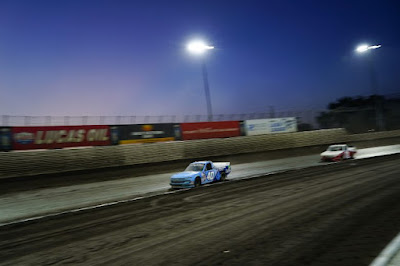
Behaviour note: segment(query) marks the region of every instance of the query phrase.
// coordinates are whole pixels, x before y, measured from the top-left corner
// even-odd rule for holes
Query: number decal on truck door
[[[209,171],[207,175],[207,179],[211,181],[214,180],[215,173],[213,171]]]

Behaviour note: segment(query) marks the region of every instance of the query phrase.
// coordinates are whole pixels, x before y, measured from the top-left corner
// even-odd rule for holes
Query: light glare
[[[371,49],[376,49],[381,47],[381,45],[373,45],[371,46],[365,44],[358,46],[356,49],[356,50],[358,53],[362,53],[367,51]]]
[[[369,49],[376,49],[381,47],[381,45],[373,45],[375,46],[370,46]]]
[[[360,53],[364,52],[368,50],[368,45],[361,45],[357,47],[356,50],[356,51]]]
[[[194,41],[190,43],[189,43],[187,47],[188,51],[195,54],[201,54],[205,52],[207,50],[214,49],[214,46],[210,46],[206,45],[203,41]]]

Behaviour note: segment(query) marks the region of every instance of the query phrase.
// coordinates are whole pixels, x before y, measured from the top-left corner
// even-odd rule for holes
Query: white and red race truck
[[[347,145],[348,144],[337,144],[333,145],[330,145],[327,149],[327,150],[322,153],[321,154],[321,161],[339,161],[347,159],[353,159],[357,151],[355,147]]]

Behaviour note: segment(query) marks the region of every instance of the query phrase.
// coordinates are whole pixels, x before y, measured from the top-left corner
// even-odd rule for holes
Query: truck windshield
[[[328,149],[328,151],[339,151],[343,150],[343,147],[341,146],[330,146]]]
[[[191,164],[184,170],[187,171],[202,171],[204,167],[204,164]]]

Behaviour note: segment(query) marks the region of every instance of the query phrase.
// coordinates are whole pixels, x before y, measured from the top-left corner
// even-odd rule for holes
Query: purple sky
[[[0,0],[0,115],[166,115],[207,114],[201,68],[201,59],[188,54],[185,49],[186,42],[193,37],[202,37],[216,47],[206,57],[214,114],[265,112],[272,106],[277,110],[320,109],[340,97],[371,94],[367,57],[373,55],[381,94],[400,92],[400,1],[291,1],[287,0],[265,1],[229,1],[213,0],[195,1],[111,0],[107,1],[69,0],[48,1],[30,0]],[[354,53],[355,46],[364,42],[371,44],[382,44],[382,48],[361,56]]]

